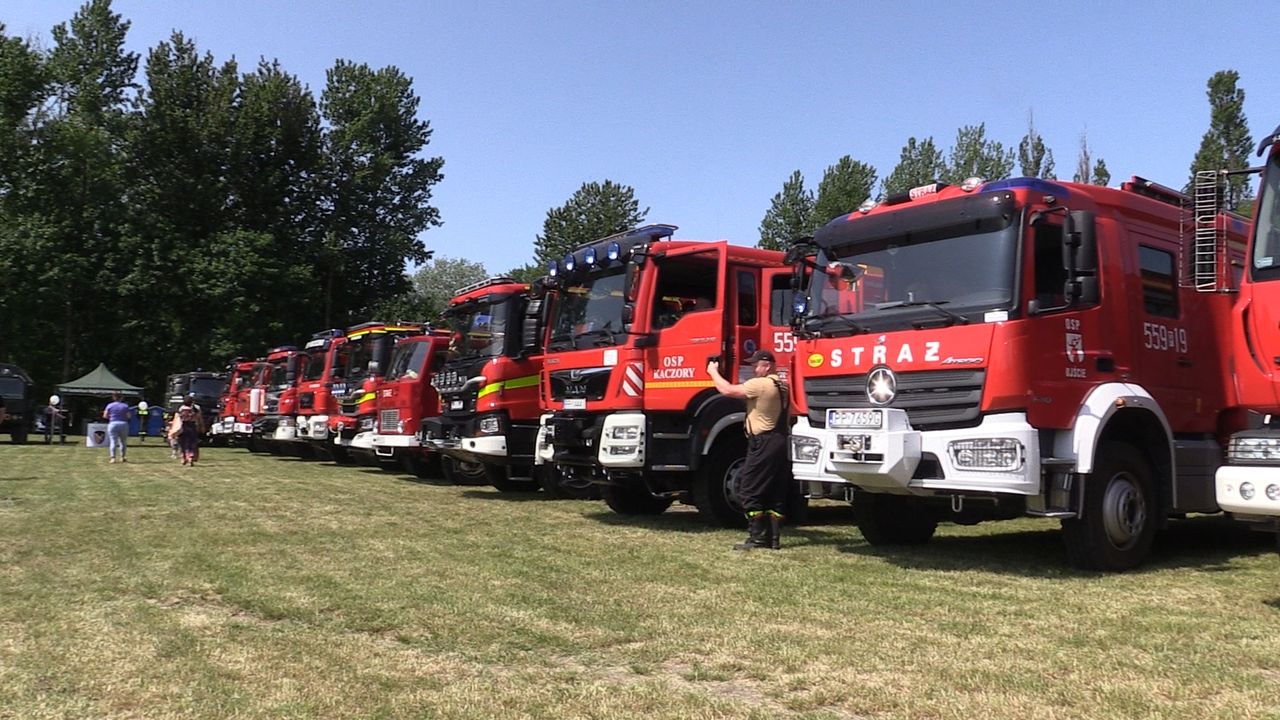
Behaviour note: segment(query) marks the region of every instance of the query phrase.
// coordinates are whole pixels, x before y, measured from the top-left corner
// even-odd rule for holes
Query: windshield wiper
[[[844,325],[846,329],[852,330],[854,334],[862,334],[870,331],[870,329],[845,315],[830,315],[811,318],[811,320],[816,320],[815,327],[808,327],[806,322],[806,330],[815,330],[819,333],[823,333],[826,329],[826,326],[833,321],[839,321]]]
[[[950,320],[950,324],[969,324],[969,319],[964,316],[944,308],[940,306],[950,301],[928,301],[901,300],[874,304],[876,311],[902,307],[925,307],[935,311]]]

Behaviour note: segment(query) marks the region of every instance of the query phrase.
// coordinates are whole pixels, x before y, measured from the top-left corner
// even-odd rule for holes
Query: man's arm
[[[747,395],[743,384],[731,384],[721,375],[718,369],[718,362],[712,360],[707,367],[707,371],[710,375],[717,391],[726,396],[742,399],[746,399]]]

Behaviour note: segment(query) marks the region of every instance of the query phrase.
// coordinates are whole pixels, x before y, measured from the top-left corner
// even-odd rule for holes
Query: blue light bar
[[[575,257],[571,254],[565,257],[563,263],[564,268],[566,272],[572,272],[576,265]]]
[[[548,269],[548,275],[551,277],[556,277],[559,270],[559,266],[557,261],[553,260],[549,262]]]
[[[591,266],[595,265],[597,257],[596,256],[596,252],[594,247],[588,247],[584,253],[584,260],[587,265]]]
[[[606,256],[609,261],[616,261],[620,258],[621,252],[620,244],[615,241],[608,244],[606,252]]]
[[[1010,190],[1027,189],[1040,193],[1055,196],[1060,203],[1066,201],[1070,194],[1069,190],[1064,185],[1036,178],[1021,177],[989,182],[980,188],[984,192],[1003,190]]]

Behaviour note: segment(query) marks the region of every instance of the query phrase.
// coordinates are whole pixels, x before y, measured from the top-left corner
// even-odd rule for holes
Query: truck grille
[[[379,428],[382,432],[395,431],[400,419],[400,413],[399,409],[389,409],[387,410],[382,410],[379,415]]]
[[[979,418],[985,375],[985,370],[967,371],[948,370],[901,373],[897,375],[897,395],[889,407],[904,409],[913,428],[920,429],[961,426],[972,423]],[[825,428],[826,410],[833,408],[861,408],[874,407],[866,395],[867,373],[840,377],[808,378],[804,382],[809,424],[814,427]]]
[[[550,374],[551,395],[553,400],[561,401],[567,398],[580,398],[595,401],[602,400],[606,394],[612,367],[600,367],[555,371]]]

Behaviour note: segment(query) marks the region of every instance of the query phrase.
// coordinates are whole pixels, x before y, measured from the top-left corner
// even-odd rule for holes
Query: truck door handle
[[[1193,363],[1190,359],[1186,358],[1178,358],[1176,362],[1179,367],[1192,367]]]

